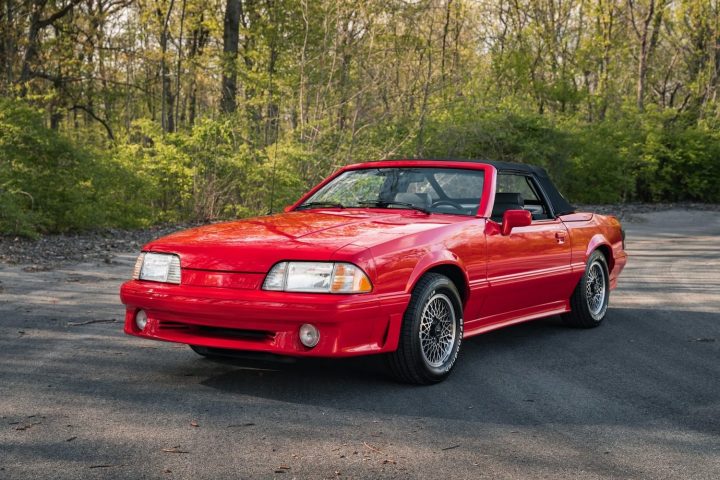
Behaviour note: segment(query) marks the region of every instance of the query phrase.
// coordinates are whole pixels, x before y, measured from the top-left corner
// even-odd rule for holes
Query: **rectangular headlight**
[[[181,279],[180,258],[176,255],[145,252],[141,256],[142,260],[139,257],[138,263],[142,262],[138,277],[141,280],[154,281],[158,282],[180,284]]]
[[[264,290],[317,293],[366,293],[372,290],[371,284],[366,274],[358,267],[349,263],[319,262],[280,262],[274,266],[267,275],[262,287]]]
[[[327,292],[330,286],[333,267],[333,263],[311,262],[290,262],[287,267],[288,271],[286,277],[285,290],[290,291],[319,292]]]

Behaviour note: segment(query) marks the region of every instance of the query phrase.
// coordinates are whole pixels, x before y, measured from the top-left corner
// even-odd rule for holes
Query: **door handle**
[[[566,234],[563,232],[556,232],[555,235],[557,242],[561,244],[565,242]]]

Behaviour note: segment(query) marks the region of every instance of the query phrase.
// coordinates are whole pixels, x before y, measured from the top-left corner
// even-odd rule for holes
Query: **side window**
[[[503,173],[498,173],[496,191],[498,193],[519,193],[522,197],[524,201],[524,209],[530,211],[534,220],[546,219],[550,218],[550,211],[541,194],[534,180],[529,176],[512,173]]]

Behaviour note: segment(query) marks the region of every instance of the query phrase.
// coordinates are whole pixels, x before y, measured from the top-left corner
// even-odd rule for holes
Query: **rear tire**
[[[587,263],[585,273],[578,283],[570,299],[570,305],[571,311],[562,315],[563,322],[567,325],[579,328],[593,328],[600,325],[606,314],[609,301],[609,273],[606,259],[602,252],[596,250],[590,256]]]
[[[440,274],[428,273],[420,279],[414,289],[407,309],[404,316],[397,350],[388,356],[390,370],[397,380],[406,383],[426,385],[442,381],[449,375],[456,362],[459,353],[463,332],[462,303],[456,287],[450,279]]]

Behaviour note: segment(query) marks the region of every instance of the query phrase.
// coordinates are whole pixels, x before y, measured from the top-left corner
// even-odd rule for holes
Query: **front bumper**
[[[409,294],[381,299],[375,294],[344,295],[274,292],[251,289],[224,288],[166,284],[134,280],[122,285],[120,295],[126,307],[124,331],[128,334],[146,338],[207,347],[263,352],[295,356],[338,357],[379,353],[396,350],[403,313],[409,300]],[[300,344],[298,332],[300,325],[310,322],[320,330],[320,341],[313,349]],[[141,332],[135,324],[135,313],[141,308],[148,314],[148,324]]]

